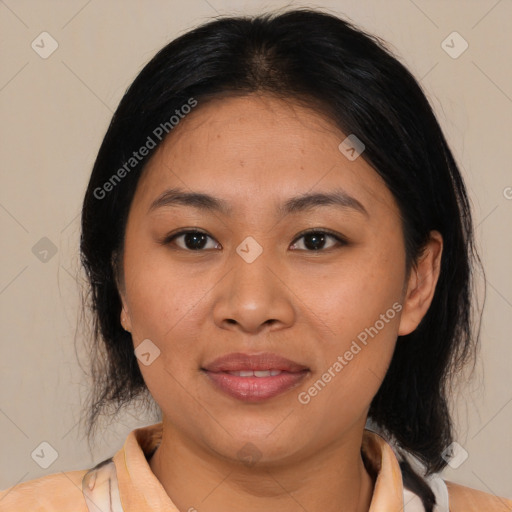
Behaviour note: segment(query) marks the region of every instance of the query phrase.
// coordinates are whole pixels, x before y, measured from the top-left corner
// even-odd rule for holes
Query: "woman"
[[[511,511],[512,501],[442,480],[439,473],[456,454],[447,399],[449,379],[473,357],[477,338],[472,332],[471,298],[472,268],[479,261],[474,251],[471,216],[463,180],[427,100],[411,74],[375,39],[336,17],[304,9],[273,16],[218,19],[187,33],[163,48],[141,72],[121,101],[99,151],[83,204],[81,250],[90,285],[97,331],[96,388],[89,419],[91,430],[104,407],[124,404],[149,392],[161,411],[162,422],[132,431],[121,450],[92,469],[47,476],[4,491],[0,496],[2,510],[86,511],[215,510],[348,511]]]

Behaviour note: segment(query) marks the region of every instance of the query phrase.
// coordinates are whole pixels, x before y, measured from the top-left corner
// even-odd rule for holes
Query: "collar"
[[[162,422],[156,424],[136,429],[129,434],[121,450],[112,458],[102,462],[90,470],[84,477],[82,487],[89,509],[96,511],[101,502],[106,505],[105,509],[114,512],[179,512],[150,468],[147,460],[162,440]],[[392,446],[379,433],[364,429],[361,450],[366,464],[375,476],[374,489],[369,512],[425,512],[416,495],[404,489],[400,467]],[[438,478],[431,481],[431,487],[437,495],[447,490],[442,479]],[[444,512],[443,508],[436,507],[436,512]]]

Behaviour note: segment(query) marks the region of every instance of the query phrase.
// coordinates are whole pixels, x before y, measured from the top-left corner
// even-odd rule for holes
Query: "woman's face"
[[[424,312],[407,303],[417,280],[406,278],[404,242],[399,212],[392,195],[376,172],[356,153],[338,149],[347,136],[322,117],[308,109],[269,97],[251,96],[218,100],[199,106],[177,126],[146,167],[134,197],[127,224],[123,261],[123,323],[132,333],[144,380],[163,413],[165,425],[176,435],[207,451],[231,459],[294,460],[330,446],[363,429],[368,408],[386,373],[398,335],[413,331]],[[187,200],[178,194],[203,194]]]

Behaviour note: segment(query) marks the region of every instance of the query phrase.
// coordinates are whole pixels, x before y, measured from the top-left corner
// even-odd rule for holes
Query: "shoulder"
[[[449,481],[445,481],[448,491],[449,496],[450,512],[479,512],[483,511],[490,512],[512,512],[512,500],[501,497],[475,489],[458,484]]]
[[[82,479],[88,470],[79,470],[81,471],[62,472],[49,475],[15,485],[5,490],[0,490],[0,512],[6,512],[32,511],[45,512],[87,512],[88,509],[82,491]]]

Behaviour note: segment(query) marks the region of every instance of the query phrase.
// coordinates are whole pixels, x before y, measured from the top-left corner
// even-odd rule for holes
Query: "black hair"
[[[116,268],[122,248],[127,215],[141,172],[164,137],[155,137],[157,126],[172,134],[170,120],[184,105],[196,101],[198,110],[207,100],[225,95],[268,94],[304,104],[329,117],[345,134],[354,134],[366,145],[362,156],[383,179],[396,200],[401,214],[408,269],[414,266],[433,229],[440,232],[444,240],[440,274],[431,306],[415,332],[398,338],[392,361],[383,382],[371,404],[368,416],[402,447],[423,462],[429,475],[447,466],[441,452],[454,440],[448,401],[451,378],[473,357],[479,335],[473,332],[473,263],[480,263],[473,244],[473,228],[469,202],[461,174],[430,105],[419,84],[382,41],[334,15],[306,8],[251,17],[222,17],[202,25],[171,41],[153,57],[132,83],[117,108],[97,156],[82,207],[81,257],[90,283],[90,305],[94,314],[96,359],[93,364],[95,382],[88,419],[91,430],[102,411],[113,404],[118,408],[147,392],[134,352],[131,337],[120,325],[121,304],[116,281]],[[135,151],[147,144],[149,135],[157,143],[142,159],[127,166]],[[420,480],[425,504],[433,502],[431,492]]]

